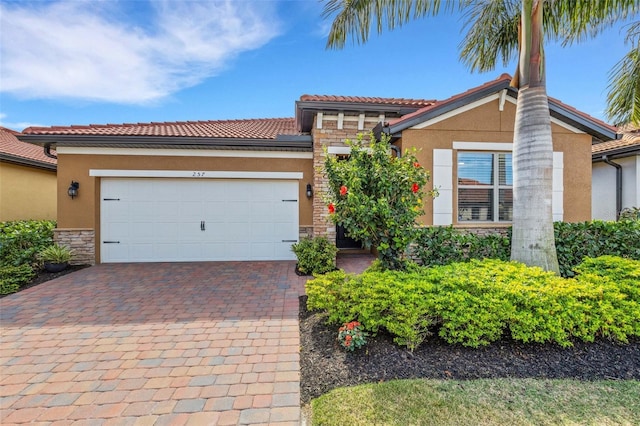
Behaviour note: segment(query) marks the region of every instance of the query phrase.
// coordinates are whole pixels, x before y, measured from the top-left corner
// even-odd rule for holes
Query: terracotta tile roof
[[[627,124],[618,128],[618,130],[622,135],[622,139],[594,144],[592,146],[592,154],[604,154],[607,152],[616,150],[622,148],[637,146],[640,151],[640,127]]]
[[[372,104],[382,104],[398,106],[404,106],[417,108],[421,108],[433,104],[436,100],[415,99],[399,98],[368,97],[348,96],[318,95],[309,95],[305,94],[300,97],[300,101],[317,102],[355,103]]]
[[[84,126],[73,125],[66,127],[62,126],[44,127],[31,127],[24,129],[22,133],[28,135],[79,135],[102,136],[133,136],[217,138],[275,139],[277,135],[297,135],[295,118],[275,118],[273,119],[254,119],[207,121],[165,122],[112,124],[98,125],[93,124]]]
[[[20,133],[4,127],[0,127],[0,155],[16,158],[17,160],[22,159],[49,164],[56,165],[58,160],[45,156],[42,147],[19,141],[16,136],[20,134]],[[55,155],[55,150],[51,152]]]
[[[417,116],[421,115],[450,103],[453,103],[460,99],[464,98],[477,92],[479,92],[494,85],[511,81],[512,77],[505,73],[500,76],[496,79],[483,84],[443,100],[433,102],[430,104],[412,113],[405,115],[400,118],[390,121],[390,125],[396,125],[403,122],[408,121]]]

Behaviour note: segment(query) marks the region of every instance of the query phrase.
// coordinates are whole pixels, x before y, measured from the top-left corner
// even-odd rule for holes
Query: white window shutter
[[[433,201],[433,225],[451,225],[453,222],[453,150],[449,149],[433,149],[433,186],[438,190],[439,194]]]
[[[563,192],[564,188],[563,177],[563,152],[553,152],[553,181],[552,186],[553,190],[552,201],[552,205],[553,221],[563,221]]]

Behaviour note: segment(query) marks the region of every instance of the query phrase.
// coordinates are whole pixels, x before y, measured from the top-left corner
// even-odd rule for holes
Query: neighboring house
[[[73,247],[88,262],[114,262],[294,259],[290,244],[307,235],[326,235],[343,243],[340,232],[330,223],[323,193],[327,184],[321,170],[326,155],[349,155],[344,140],[360,133],[388,132],[401,150],[416,146],[420,163],[433,174],[431,184],[437,186],[441,196],[426,204],[423,225],[451,225],[489,233],[509,226],[511,218],[511,156],[517,92],[509,86],[510,76],[505,76],[443,101],[363,97],[303,95],[296,103],[296,118],[79,126],[24,129],[21,140],[57,150],[61,186],[79,182],[78,195],[72,199],[59,189],[57,240]],[[594,140],[606,141],[616,137],[615,129],[551,98],[550,107],[554,145],[554,184],[553,211],[555,220],[584,221],[591,217],[591,145]]]
[[[57,207],[56,159],[45,156],[42,148],[20,141],[16,137],[20,133],[0,126],[0,222],[7,221],[33,219],[46,219],[55,220]]]
[[[640,207],[640,128],[630,125],[619,128],[623,139],[594,144],[592,148],[592,218],[603,220],[616,220],[620,212],[625,208]]]

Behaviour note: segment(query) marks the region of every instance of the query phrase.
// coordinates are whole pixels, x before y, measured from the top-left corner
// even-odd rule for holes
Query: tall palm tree
[[[553,156],[551,126],[546,90],[544,48],[545,28],[549,31],[548,37],[571,41],[605,27],[638,7],[639,0],[467,0],[463,1],[441,0],[327,0],[323,17],[335,16],[328,39],[328,47],[343,47],[348,35],[363,43],[367,41],[373,19],[380,34],[385,26],[391,30],[411,20],[436,14],[442,11],[460,10],[466,12],[469,33],[461,47],[462,60],[473,70],[483,71],[494,68],[500,55],[506,65],[514,54],[518,54],[518,66],[511,85],[519,89],[514,132],[513,174],[514,209],[511,258],[529,265],[534,265],[558,273],[559,269],[555,246],[552,212],[552,184]]]

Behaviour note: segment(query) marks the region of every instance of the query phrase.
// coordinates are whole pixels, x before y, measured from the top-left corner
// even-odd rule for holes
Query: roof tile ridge
[[[3,126],[0,126],[0,131],[6,132],[11,134],[13,135],[17,135],[22,133],[14,130]]]
[[[442,100],[436,100],[433,104],[425,106],[413,112],[393,120],[390,120],[390,124],[394,124],[403,121],[407,119],[421,114],[429,110],[454,101],[474,93],[501,82],[508,80],[510,81],[512,78],[509,74],[503,73],[497,78],[486,82],[478,86],[466,90],[466,91],[455,94]]]

